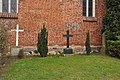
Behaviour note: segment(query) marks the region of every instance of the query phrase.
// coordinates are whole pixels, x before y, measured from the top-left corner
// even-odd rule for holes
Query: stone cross
[[[16,33],[16,46],[18,46],[19,34],[19,32],[23,32],[25,30],[21,30],[20,31],[19,26],[17,23],[16,29],[12,29],[11,31],[15,31]]]
[[[67,30],[67,34],[66,35],[62,35],[67,38],[67,48],[69,48],[69,38],[73,36],[74,35],[71,35],[69,34],[69,30]]]

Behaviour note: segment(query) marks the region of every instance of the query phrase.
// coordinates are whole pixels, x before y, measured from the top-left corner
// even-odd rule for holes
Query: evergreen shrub
[[[39,54],[40,52],[41,57],[47,57],[48,49],[48,33],[46,27],[45,29],[45,25],[43,25],[43,27],[39,33],[38,34],[38,42],[37,47]]]
[[[86,48],[86,54],[89,55],[91,51],[90,40],[90,36],[88,31],[86,34],[86,40],[85,44]]]
[[[103,27],[102,32],[105,33],[105,37],[106,41],[105,39],[106,43],[105,41],[106,45],[106,54],[111,56],[118,57],[119,57],[120,51],[119,52],[120,46],[120,39],[117,37],[120,36],[120,1],[118,0],[106,0],[106,13],[103,19]]]

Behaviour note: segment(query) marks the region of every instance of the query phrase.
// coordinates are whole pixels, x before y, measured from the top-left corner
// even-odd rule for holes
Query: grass
[[[120,80],[120,61],[117,59],[112,58],[103,56],[91,55],[87,56],[85,55],[83,56],[76,56],[62,57],[56,58],[58,57],[39,58],[29,58],[15,62],[16,63],[11,64],[5,75],[5,80]]]

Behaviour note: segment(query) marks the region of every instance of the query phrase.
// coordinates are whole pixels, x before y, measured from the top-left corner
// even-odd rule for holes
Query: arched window
[[[90,17],[95,17],[95,0],[83,0],[83,16]]]

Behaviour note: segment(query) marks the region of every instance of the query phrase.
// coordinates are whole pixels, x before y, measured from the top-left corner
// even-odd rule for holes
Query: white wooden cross
[[[25,30],[19,30],[19,25],[17,23],[16,29],[12,29],[11,31],[15,31],[16,33],[16,46],[18,46],[19,33],[19,32],[23,32]]]

